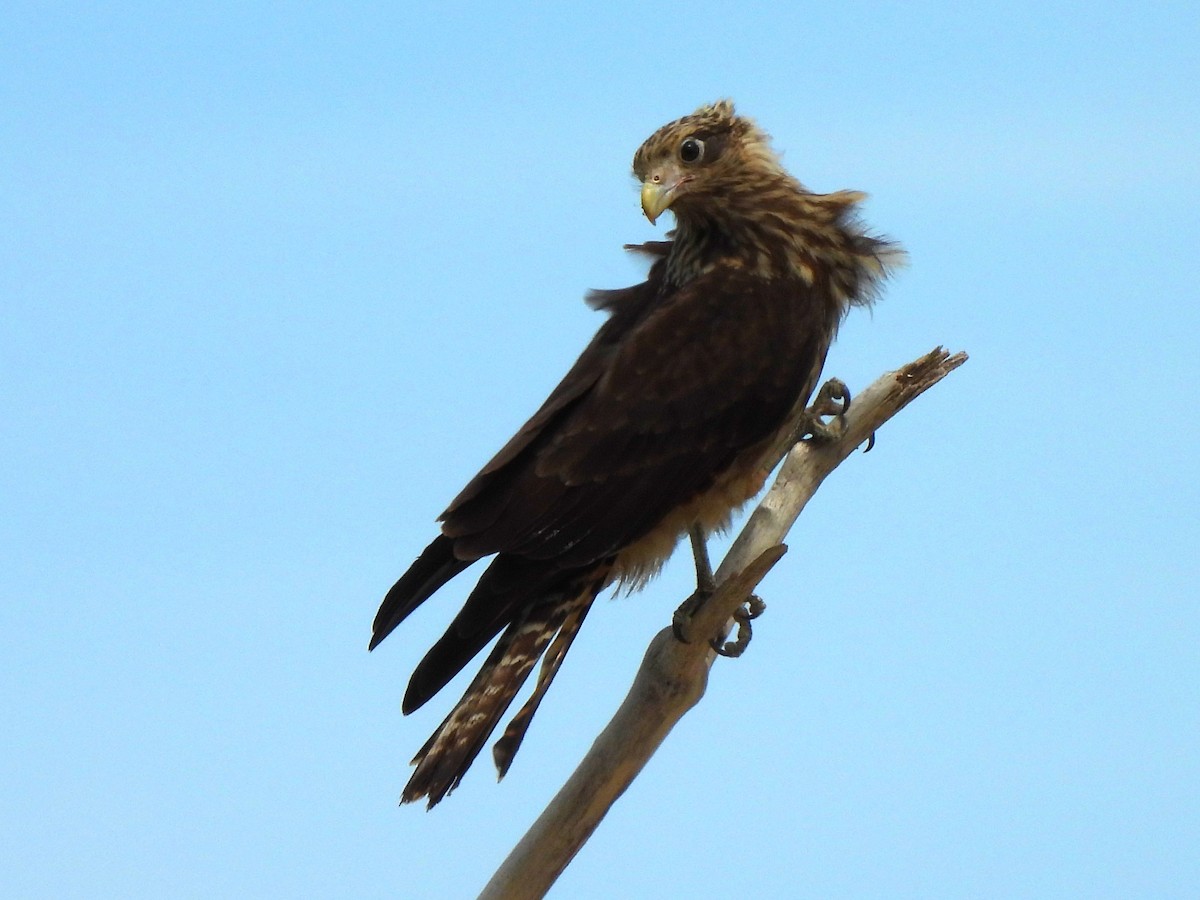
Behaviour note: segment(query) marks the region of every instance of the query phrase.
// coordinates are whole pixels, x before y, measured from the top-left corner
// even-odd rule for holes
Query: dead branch
[[[653,638],[627,697],[567,782],[509,855],[480,895],[481,900],[530,900],[543,897],[618,798],[632,782],[672,728],[702,698],[716,653],[707,641],[679,642],[668,626]],[[732,617],[786,550],[783,539],[826,476],[902,408],[966,361],[966,353],[952,354],[940,347],[894,372],[887,372],[854,398],[833,441],[805,441],[778,450],[784,462],[770,490],[755,509],[716,572],[717,590],[692,620],[689,632],[722,640],[734,624]]]

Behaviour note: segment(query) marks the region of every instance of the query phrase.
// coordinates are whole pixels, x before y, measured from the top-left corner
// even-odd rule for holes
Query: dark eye
[[[680,146],[679,154],[682,161],[686,163],[694,163],[702,158],[704,149],[704,145],[702,141],[696,138],[687,138]]]

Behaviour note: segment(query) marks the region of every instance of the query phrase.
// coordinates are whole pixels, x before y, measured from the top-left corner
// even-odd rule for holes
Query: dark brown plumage
[[[453,501],[441,517],[441,533],[388,593],[373,624],[372,649],[440,586],[481,558],[494,556],[447,631],[417,666],[403,701],[405,714],[424,704],[495,637],[502,635],[463,697],[414,759],[416,769],[403,794],[404,803],[426,797],[431,807],[457,785],[539,658],[546,654],[534,694],[505,730],[493,753],[503,776],[531,718],[599,590],[619,581],[638,587],[653,575],[691,525],[713,531],[762,487],[772,447],[809,399],[840,321],[851,305],[867,303],[902,252],[892,244],[866,234],[853,215],[858,193],[813,194],[784,171],[765,134],[724,100],[662,127],[639,148],[633,161],[645,212],[652,222],[669,207],[678,221],[670,240],[630,247],[652,260],[647,281],[630,288],[589,294],[589,303],[610,316],[549,399]]]

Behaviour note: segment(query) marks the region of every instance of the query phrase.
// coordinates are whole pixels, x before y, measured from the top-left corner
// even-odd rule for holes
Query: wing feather
[[[828,348],[827,305],[804,295],[812,290],[800,281],[762,279],[734,267],[718,267],[652,305],[640,296],[639,318],[629,318],[603,340],[603,329],[556,393],[520,433],[520,449],[502,451],[445,514],[443,532],[454,539],[457,554],[472,558],[496,552],[553,560],[568,568],[605,558],[649,532],[664,517],[711,486],[741,453],[772,437],[785,424],[792,409],[810,394]]]

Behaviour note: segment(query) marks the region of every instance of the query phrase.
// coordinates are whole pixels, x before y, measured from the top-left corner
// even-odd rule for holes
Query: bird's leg
[[[691,627],[694,617],[717,590],[703,531],[699,526],[693,526],[689,531],[696,567],[697,589],[674,613],[672,627],[676,639],[684,643],[692,643]],[[720,637],[710,637],[709,644],[718,655],[733,658],[741,656],[752,638],[751,620],[761,615],[767,606],[757,595],[751,594],[733,614],[737,629],[736,639],[724,642]]]
[[[750,622],[762,614],[766,608],[765,602],[758,595],[751,594],[744,605],[740,607],[732,614],[737,626],[737,634],[735,640],[722,642],[714,638],[710,643],[716,653],[722,656],[733,658],[740,657],[748,645],[752,636],[752,628]]]
[[[672,627],[676,639],[684,643],[691,643],[691,637],[689,632],[691,621],[695,614],[712,595],[715,590],[715,581],[707,548],[706,537],[699,525],[694,525],[688,530],[695,561],[697,586],[695,592],[684,601],[674,613]]]
[[[693,525],[689,530],[689,536],[695,560],[697,591],[710,596],[715,590],[715,581],[707,548],[706,537],[699,525]]]

